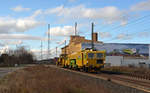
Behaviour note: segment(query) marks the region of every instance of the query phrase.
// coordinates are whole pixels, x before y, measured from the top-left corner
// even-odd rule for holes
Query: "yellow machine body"
[[[105,59],[105,53],[107,52],[103,51],[99,51],[87,50],[83,50],[78,52],[65,56],[67,57],[61,57],[59,58],[59,62],[62,66],[70,68],[82,69],[87,71],[92,70],[99,70],[104,67]]]

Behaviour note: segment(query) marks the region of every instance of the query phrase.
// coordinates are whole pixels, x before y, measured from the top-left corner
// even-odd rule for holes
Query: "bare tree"
[[[27,50],[23,47],[19,47],[18,49],[14,50],[9,50],[9,52],[1,55],[0,60],[0,64],[6,66],[14,66],[15,64],[19,64],[17,65],[22,64],[32,64],[34,62],[34,58],[33,53]]]

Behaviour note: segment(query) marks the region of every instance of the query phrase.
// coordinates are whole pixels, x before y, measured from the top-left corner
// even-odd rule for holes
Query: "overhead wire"
[[[145,20],[148,20],[144,18],[150,17],[150,14],[141,17],[131,21],[129,23],[126,24],[126,26],[129,26],[131,24],[135,25],[135,24],[139,24],[145,22]],[[117,26],[112,29],[111,29],[111,31],[114,30],[121,28],[121,25]],[[112,41],[112,40],[116,40],[116,39],[114,39],[114,37],[108,40],[106,40],[106,42],[110,40]],[[141,19],[142,21],[140,21]],[[138,22],[139,20],[140,22]],[[133,24],[134,22],[135,24]],[[144,20],[143,20],[144,19]]]
[[[139,18],[137,18],[133,20],[132,20],[125,25],[126,26],[130,25],[131,24],[136,23],[136,22],[141,20],[147,17],[150,17],[150,14],[146,15],[145,15]],[[124,27],[125,26],[120,25],[118,26],[116,26],[110,29],[111,31],[114,30]]]
[[[116,41],[121,40],[125,40],[125,41],[130,39],[117,39],[117,37],[114,37],[108,40],[105,40],[105,42],[112,41],[116,40],[114,41],[118,40]],[[130,34],[128,33],[124,35],[131,36],[140,36],[140,33],[135,32]],[[150,31],[150,28],[147,28],[139,31],[141,31],[141,33],[144,32]],[[149,33],[148,35],[150,35]],[[138,31],[138,30],[137,29],[137,31]]]
[[[66,46],[64,44],[66,43],[64,42],[61,44],[56,45],[57,49],[59,49],[62,45]],[[65,0],[64,5],[63,3],[63,8],[66,8],[64,7],[68,4],[68,0]],[[67,40],[66,38],[64,41]],[[60,42],[61,42],[61,41],[60,40]]]

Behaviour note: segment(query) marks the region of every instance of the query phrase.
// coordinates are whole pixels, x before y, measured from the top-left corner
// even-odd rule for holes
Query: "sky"
[[[77,21],[77,31],[78,35],[85,36],[86,39],[91,39],[90,35],[91,31],[91,23],[94,22],[94,32],[97,32],[99,41],[103,41],[105,43],[139,43],[150,44],[150,0],[1,0],[0,7],[0,53],[3,53],[9,50],[17,48],[19,46],[23,46],[33,52],[40,59],[41,47],[41,41],[42,45],[43,54],[46,58],[47,52],[47,35],[49,30],[50,32],[50,56],[53,57],[57,55],[55,51],[57,46],[58,53],[57,57],[61,51],[59,50],[64,46],[64,42],[66,39],[68,44],[69,40],[69,36],[74,34],[74,25]],[[50,30],[48,28],[48,24],[50,24]]]

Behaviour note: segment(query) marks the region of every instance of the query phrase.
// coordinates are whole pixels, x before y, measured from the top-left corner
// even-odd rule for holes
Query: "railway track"
[[[96,75],[102,77],[107,78],[107,80],[121,84],[126,86],[127,84],[127,86],[142,90],[148,92],[150,92],[150,81],[148,80],[141,80],[134,77],[125,76],[121,75],[115,75],[103,74],[99,74],[101,75]]]
[[[139,90],[146,91],[144,92],[148,92],[150,93],[150,80],[139,79],[135,77],[132,77],[124,75],[109,74],[102,73],[98,74],[91,73],[87,73],[73,70],[69,69],[61,68],[60,69],[71,72],[76,73],[87,76],[100,79],[112,82],[125,86],[135,88]],[[50,65],[50,67],[54,67],[57,68],[59,67]]]
[[[120,72],[108,71],[104,70],[101,72],[111,74],[119,74],[130,77],[136,78],[140,80],[140,79],[143,80],[150,80],[150,74],[146,74],[138,73],[132,73],[134,72],[131,73],[127,72],[129,73],[125,72],[127,73]]]

